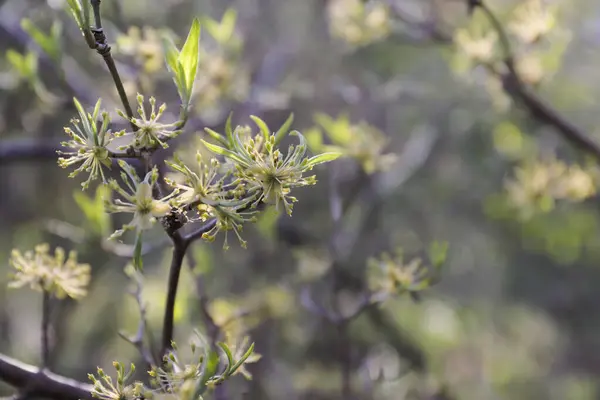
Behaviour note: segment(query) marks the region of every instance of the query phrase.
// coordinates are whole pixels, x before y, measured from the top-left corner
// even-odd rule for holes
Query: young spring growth
[[[178,351],[177,346],[173,343],[173,348],[168,354],[164,356],[162,366],[154,366],[149,373],[151,379],[151,383],[165,393],[178,394],[178,398],[185,399],[191,399],[196,397],[186,395],[192,386],[195,390],[196,385],[200,380],[206,368],[206,352],[203,346],[197,346],[193,343],[190,344],[190,350],[189,354],[192,360],[186,361],[183,360]]]
[[[194,19],[186,40],[180,52],[175,45],[168,37],[163,40],[164,50],[168,68],[171,72],[182,102],[182,108],[184,115],[187,115],[189,107],[198,68],[199,56],[200,24],[198,19]]]
[[[109,186],[123,199],[116,199],[112,201],[107,201],[106,206],[107,211],[113,213],[133,213],[133,220],[111,235],[111,239],[121,236],[126,230],[135,230],[139,233],[152,227],[157,217],[162,217],[166,215],[170,212],[172,207],[169,201],[177,195],[177,191],[173,191],[172,193],[161,199],[154,199],[152,190],[158,178],[158,172],[156,168],[152,169],[141,181],[133,168],[124,161],[119,160],[119,164],[123,170],[121,176],[124,184],[129,190],[125,190],[114,180],[109,181]]]
[[[205,163],[200,152],[196,152],[196,172],[186,165],[177,156],[173,162],[166,162],[173,170],[179,173],[181,177],[180,182],[176,182],[172,180],[164,179],[169,185],[179,190],[180,194],[177,199],[179,205],[192,208],[196,205],[204,203],[214,202],[217,198],[225,195],[224,191],[226,186],[225,181],[226,175],[219,175],[220,163],[215,159],[211,159],[209,163]]]
[[[276,146],[287,133],[285,129],[272,134],[265,122],[256,117],[251,117],[261,132],[254,137],[248,136],[241,137],[239,129],[226,131],[227,137],[216,140],[225,147],[202,141],[211,152],[223,156],[232,162],[235,169],[233,173],[239,182],[243,182],[247,191],[251,193],[260,192],[252,206],[257,206],[261,201],[266,203],[274,204],[278,210],[282,203],[287,214],[291,216],[293,205],[296,199],[289,194],[293,188],[316,184],[315,176],[303,177],[304,173],[310,171],[316,165],[337,159],[341,153],[325,153],[312,157],[306,157],[307,145],[303,135],[296,130],[288,134],[299,138],[299,144],[289,146],[286,156]],[[216,139],[214,131],[208,133]]]
[[[79,163],[79,167],[72,172],[68,177],[74,177],[83,172],[89,173],[88,179],[82,183],[83,189],[87,189],[91,181],[101,177],[102,181],[106,183],[106,179],[103,169],[111,166],[110,153],[107,147],[115,137],[122,136],[124,131],[113,134],[108,128],[110,121],[108,113],[104,112],[100,113],[101,100],[98,100],[92,114],[86,113],[81,104],[78,100],[74,98],[74,102],[79,114],[79,118],[71,120],[74,129],[67,127],[63,128],[71,140],[61,143],[62,146],[73,150],[68,152],[61,151],[57,151],[58,154],[64,156],[58,158],[58,163],[63,169]],[[101,122],[97,119],[101,116]]]
[[[151,395],[141,382],[135,382],[132,384],[127,384],[135,370],[135,366],[131,364],[130,370],[126,372],[123,364],[118,362],[112,362],[117,372],[116,382],[100,368],[96,369],[98,377],[92,374],[88,374],[88,377],[93,383],[92,397],[104,400],[129,400],[149,398],[145,396]]]
[[[178,136],[182,132],[178,128],[179,122],[167,124],[158,122],[166,109],[166,104],[164,103],[156,110],[156,98],[150,97],[149,101],[151,109],[149,115],[144,108],[144,96],[138,93],[137,97],[139,118],[132,117],[130,122],[136,126],[137,130],[127,134],[133,136],[133,142],[127,146],[123,146],[118,149],[122,150],[131,147],[138,149],[153,149],[160,145],[163,149],[168,147],[166,141]],[[129,119],[121,109],[116,111],[122,118]]]
[[[90,280],[90,265],[77,263],[77,254],[73,251],[65,258],[65,251],[61,248],[56,248],[54,255],[50,255],[48,244],[37,245],[34,252],[30,251],[22,253],[14,249],[9,262],[16,271],[12,274],[12,280],[8,287],[17,288],[27,286],[37,291],[45,291],[61,299],[67,297],[79,299],[87,295],[87,286]]]
[[[67,0],[70,10],[80,29],[87,43],[90,48],[95,48],[95,39],[90,29],[91,23],[91,2],[86,0]]]

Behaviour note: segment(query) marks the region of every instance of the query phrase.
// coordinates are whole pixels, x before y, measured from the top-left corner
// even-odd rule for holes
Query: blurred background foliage
[[[177,95],[164,64],[161,41],[168,34],[181,44],[193,16],[201,17],[202,49],[192,121],[170,147],[184,159],[193,159],[205,126],[221,131],[230,110],[235,124],[249,124],[248,115],[258,115],[273,127],[281,125],[292,111],[296,116],[292,127],[305,133],[314,153],[334,148],[348,156],[318,170],[318,186],[299,191],[293,219],[268,212],[244,231],[248,249],[234,245],[224,253],[219,242],[194,244],[182,277],[176,311],[176,339],[184,341],[197,329],[206,332],[201,306],[204,301],[216,322],[229,332],[249,334],[263,358],[247,366],[253,380],[235,379],[226,385],[230,398],[267,399],[333,399],[344,398],[343,377],[348,364],[352,395],[361,399],[597,399],[600,394],[600,293],[595,285],[600,279],[600,213],[596,202],[600,172],[595,162],[510,99],[494,71],[503,56],[498,34],[478,10],[469,18],[465,0],[364,1],[356,0],[103,0],[105,30],[132,100],[137,91],[177,108]],[[88,49],[62,0],[0,0],[0,286],[0,351],[33,364],[39,352],[40,300],[27,291],[7,289],[10,250],[27,250],[42,242],[78,251],[80,260],[93,266],[90,294],[76,305],[66,300],[55,312],[53,370],[84,381],[88,372],[118,361],[139,360],[136,349],[117,335],[118,331],[135,332],[140,315],[124,270],[131,248],[103,240],[119,222],[104,214],[100,192],[85,192],[57,166],[54,151],[75,111],[71,100],[74,95],[90,108],[99,96],[109,111],[119,106],[117,94],[101,59]],[[516,1],[489,1],[508,33],[521,79],[583,131],[600,140],[597,122],[600,7],[594,0]],[[395,250],[401,246],[409,264],[438,239],[450,243],[440,282],[413,302],[410,296],[393,297],[355,316],[343,335],[312,306],[336,300],[341,310],[353,310],[363,289],[373,280],[368,265],[397,262]],[[154,332],[160,330],[170,254],[163,230],[156,228],[147,240],[143,295]],[[339,204],[330,201],[335,185],[339,190]],[[406,276],[387,274],[400,282]]]

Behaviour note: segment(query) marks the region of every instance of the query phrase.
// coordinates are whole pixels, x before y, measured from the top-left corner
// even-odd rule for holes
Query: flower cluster
[[[344,40],[351,45],[356,46],[364,46],[385,38],[391,33],[392,26],[391,21],[389,7],[381,2],[372,2],[368,4],[359,0],[336,0],[331,2],[328,10],[331,21],[330,26],[333,35]]]
[[[116,180],[111,180],[109,185],[122,199],[106,200],[106,207],[107,211],[113,213],[129,213],[133,214],[133,219],[127,224],[113,234],[112,238],[120,236],[127,230],[135,230],[140,232],[151,228],[156,218],[165,216],[170,212],[172,207],[169,201],[179,192],[175,191],[160,199],[155,199],[152,192],[158,178],[158,172],[156,168],[147,173],[143,180],[140,180],[133,167],[119,159],[119,164],[123,170],[121,174],[122,181],[129,190],[124,190]]]
[[[110,153],[107,146],[113,141],[115,137],[125,135],[124,131],[113,134],[109,129],[110,119],[107,112],[100,112],[101,108],[101,99],[96,104],[93,113],[86,113],[80,102],[76,99],[73,100],[79,114],[79,119],[72,119],[73,129],[66,127],[65,132],[72,139],[66,142],[62,142],[61,146],[73,149],[69,152],[58,151],[58,154],[64,156],[59,158],[58,162],[61,167],[65,168],[78,164],[78,168],[72,172],[69,176],[74,177],[83,172],[89,173],[88,179],[82,183],[82,188],[87,189],[91,181],[100,176],[105,183],[106,179],[103,167],[110,168],[111,164]],[[101,124],[98,120],[101,115]]]
[[[423,290],[429,287],[438,281],[440,277],[440,269],[445,262],[448,247],[447,243],[435,242],[430,245],[426,254],[414,257],[407,262],[404,257],[404,253],[401,248],[397,248],[394,257],[384,252],[380,258],[373,258],[369,260],[368,267],[371,272],[370,278],[373,289],[384,294],[408,293],[412,294]]]
[[[194,342],[190,343],[189,361],[184,361],[180,355],[176,343],[172,343],[173,349],[165,356],[161,366],[153,366],[148,373],[150,380],[150,388],[138,381],[130,382],[136,367],[132,364],[128,372],[122,363],[114,361],[113,365],[116,370],[116,381],[107,375],[102,368],[98,368],[96,376],[92,374],[87,375],[93,384],[92,396],[104,400],[168,399],[189,400],[202,399],[202,395],[236,374],[241,374],[249,379],[250,375],[245,368],[245,364],[257,361],[261,357],[254,352],[254,344],[248,345],[247,337],[237,346],[231,346],[225,343],[217,343],[223,354],[222,361],[215,349],[208,348],[205,343],[198,344]],[[223,370],[218,371],[221,365]]]
[[[318,113],[315,117],[316,126],[306,133],[310,147],[316,151],[326,151],[339,153],[356,160],[367,174],[372,174],[379,171],[385,171],[398,159],[395,154],[385,152],[389,139],[380,131],[364,122],[352,124],[347,115],[341,115],[334,119],[326,114]],[[323,143],[323,134],[333,143],[329,145]]]
[[[51,255],[47,244],[37,245],[34,251],[21,252],[15,249],[11,254],[10,265],[16,270],[12,275],[12,280],[8,287],[17,288],[28,286],[37,291],[45,291],[61,299],[67,297],[79,299],[85,296],[90,279],[90,265],[77,263],[77,254],[73,251],[66,257],[65,251],[60,247],[55,249],[55,254]]]
[[[206,147],[215,154],[223,156],[230,161],[233,167],[232,174],[235,179],[232,183],[237,189],[243,188],[249,199],[254,199],[250,206],[254,208],[260,203],[274,204],[278,210],[282,204],[288,216],[292,214],[293,204],[297,199],[291,195],[291,189],[315,184],[317,179],[313,176],[304,177],[304,173],[311,171],[314,166],[339,158],[339,153],[330,152],[307,158],[307,144],[303,135],[297,131],[287,132],[292,121],[291,116],[277,132],[272,133],[267,125],[257,117],[251,117],[260,130],[254,137],[244,129],[231,130],[230,124],[226,131],[226,137],[222,136],[212,130],[206,130],[220,145],[213,144],[205,141]],[[276,147],[287,134],[298,137],[299,141],[298,145],[290,145],[286,156]]]
[[[164,124],[159,121],[166,110],[166,104],[164,103],[156,110],[156,98],[150,97],[149,101],[151,109],[149,114],[147,114],[144,105],[144,96],[138,93],[137,97],[139,118],[133,117],[129,120],[137,129],[128,134],[133,137],[133,143],[127,146],[120,147],[120,151],[129,147],[147,150],[155,149],[159,144],[163,149],[168,147],[166,141],[175,138],[181,133],[180,127],[180,120],[174,123]],[[123,119],[129,119],[122,110],[117,110],[117,112]]]
[[[559,160],[550,160],[550,161],[530,163],[516,168],[514,177],[507,180],[505,184],[507,196],[513,207],[519,210],[520,217],[526,219],[539,211],[546,212],[554,208],[555,202],[559,200],[582,201],[595,195],[597,190],[594,173],[586,170],[578,165],[569,165]]]

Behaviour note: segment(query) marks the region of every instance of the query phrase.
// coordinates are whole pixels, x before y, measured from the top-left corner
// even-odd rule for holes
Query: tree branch
[[[55,374],[18,361],[0,353],[0,379],[12,386],[30,395],[59,400],[67,400],[92,399],[91,392],[93,388],[92,385],[84,383]]]
[[[41,335],[41,367],[44,369],[48,367],[48,365],[50,354],[50,345],[49,334],[50,324],[51,302],[51,294],[46,290],[44,290],[42,296],[42,312]]]
[[[512,98],[522,104],[534,118],[541,122],[554,128],[568,141],[581,150],[593,156],[596,160],[600,161],[600,144],[598,143],[564,117],[560,113],[531,91],[522,80],[516,70],[514,60],[514,55],[506,32],[498,18],[485,2],[481,1],[477,1],[471,5],[481,10],[486,16],[497,33],[504,53],[504,64],[507,71],[494,71],[502,81],[505,92]]]
[[[133,116],[133,112],[123,85],[122,81],[111,52],[111,47],[108,45],[107,40],[102,27],[100,7],[101,0],[91,0],[95,22],[95,27],[92,32],[96,41],[96,50],[102,57],[109,70],[120,98],[133,131],[137,131],[137,126],[132,122]]]
[[[160,360],[172,347],[174,324],[174,311],[180,275],[183,262],[189,242],[182,238],[180,234],[176,232],[171,237],[174,245],[169,273],[167,297],[166,302],[163,323],[162,343],[159,358]]]

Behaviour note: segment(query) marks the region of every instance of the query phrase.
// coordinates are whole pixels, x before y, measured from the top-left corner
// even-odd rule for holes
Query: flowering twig
[[[505,92],[514,99],[520,101],[527,109],[531,115],[539,121],[555,128],[565,139],[584,151],[588,153],[598,160],[600,160],[600,145],[572,123],[551,106],[531,91],[524,83],[520,77],[515,67],[514,57],[507,34],[501,23],[495,14],[486,3],[485,1],[476,1],[471,4],[471,6],[482,11],[490,22],[494,30],[497,32],[504,55],[503,62],[507,71],[493,71],[501,78]]]
[[[95,22],[95,28],[91,29],[95,40],[95,49],[102,57],[109,70],[122,103],[125,109],[126,114],[130,121],[133,117],[133,112],[125,91],[122,81],[111,52],[111,48],[107,41],[102,25],[101,19],[100,6],[101,0],[89,0],[91,1]],[[131,126],[134,132],[137,128],[132,122]]]

